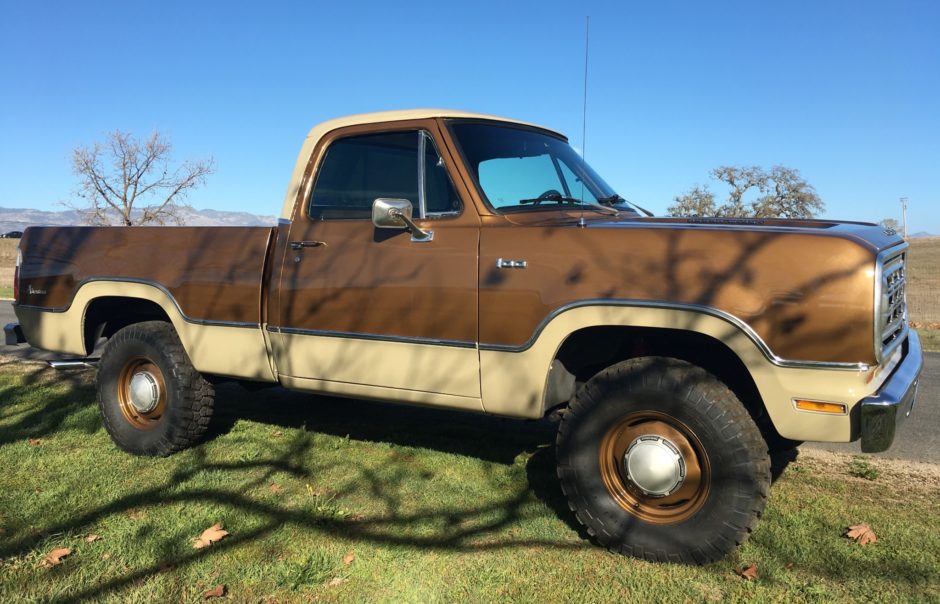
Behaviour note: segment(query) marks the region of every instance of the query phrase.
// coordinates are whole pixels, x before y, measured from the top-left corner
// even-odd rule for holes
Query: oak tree
[[[674,204],[667,209],[668,214],[674,216],[699,216],[773,218],[812,218],[824,209],[824,205],[813,186],[803,179],[798,170],[778,165],[768,171],[758,166],[720,166],[712,170],[710,174],[713,178],[725,184],[729,189],[727,200],[718,207],[714,194],[707,188],[697,185],[687,192],[674,198]]]

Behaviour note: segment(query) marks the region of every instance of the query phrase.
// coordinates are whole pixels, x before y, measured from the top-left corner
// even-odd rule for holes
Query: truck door
[[[389,130],[346,128],[327,135],[314,152],[315,171],[302,191],[293,216],[281,268],[269,328],[278,374],[295,379],[294,386],[347,394],[381,396],[384,388],[388,398],[402,398],[400,392],[421,392],[469,398],[463,403],[450,401],[453,405],[479,409],[478,304],[477,279],[479,217],[461,201],[435,138],[438,128],[434,120],[394,123]],[[375,198],[407,199],[413,203],[415,223],[434,234],[430,241],[415,241],[407,230],[375,228],[370,217]],[[403,397],[421,402],[427,397]]]

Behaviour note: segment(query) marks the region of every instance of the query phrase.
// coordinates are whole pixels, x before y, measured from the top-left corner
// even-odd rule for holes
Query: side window
[[[372,202],[378,197],[409,199],[417,208],[418,202],[418,133],[413,131],[357,136],[340,139],[331,144],[320,166],[309,207],[309,216],[314,219],[367,219],[371,217]]]
[[[330,145],[320,166],[309,204],[309,216],[313,219],[370,219],[373,201],[380,197],[406,199],[412,203],[416,218],[440,216],[457,213],[461,207],[459,199],[433,142],[426,132],[410,131],[357,136],[336,140]]]

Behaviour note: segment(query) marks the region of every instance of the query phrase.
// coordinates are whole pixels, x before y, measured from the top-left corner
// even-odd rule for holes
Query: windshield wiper
[[[543,202],[551,202],[576,205],[582,205],[609,215],[619,215],[619,213],[615,208],[576,198],[565,196],[555,192],[548,192],[536,198],[519,200],[519,205],[532,204],[538,205]]]
[[[599,203],[612,205],[616,203],[621,202],[631,205],[639,210],[649,217],[654,217],[654,214],[635,203],[628,200],[617,194],[614,194],[610,196],[598,199]]]

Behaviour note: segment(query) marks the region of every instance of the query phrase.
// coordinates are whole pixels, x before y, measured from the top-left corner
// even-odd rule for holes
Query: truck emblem
[[[28,287],[28,293],[31,295],[46,295],[47,291],[46,290],[33,288],[31,284]]]
[[[893,228],[889,227],[885,227],[887,228],[884,228],[883,233],[885,236],[893,236],[897,234],[897,231]]]

